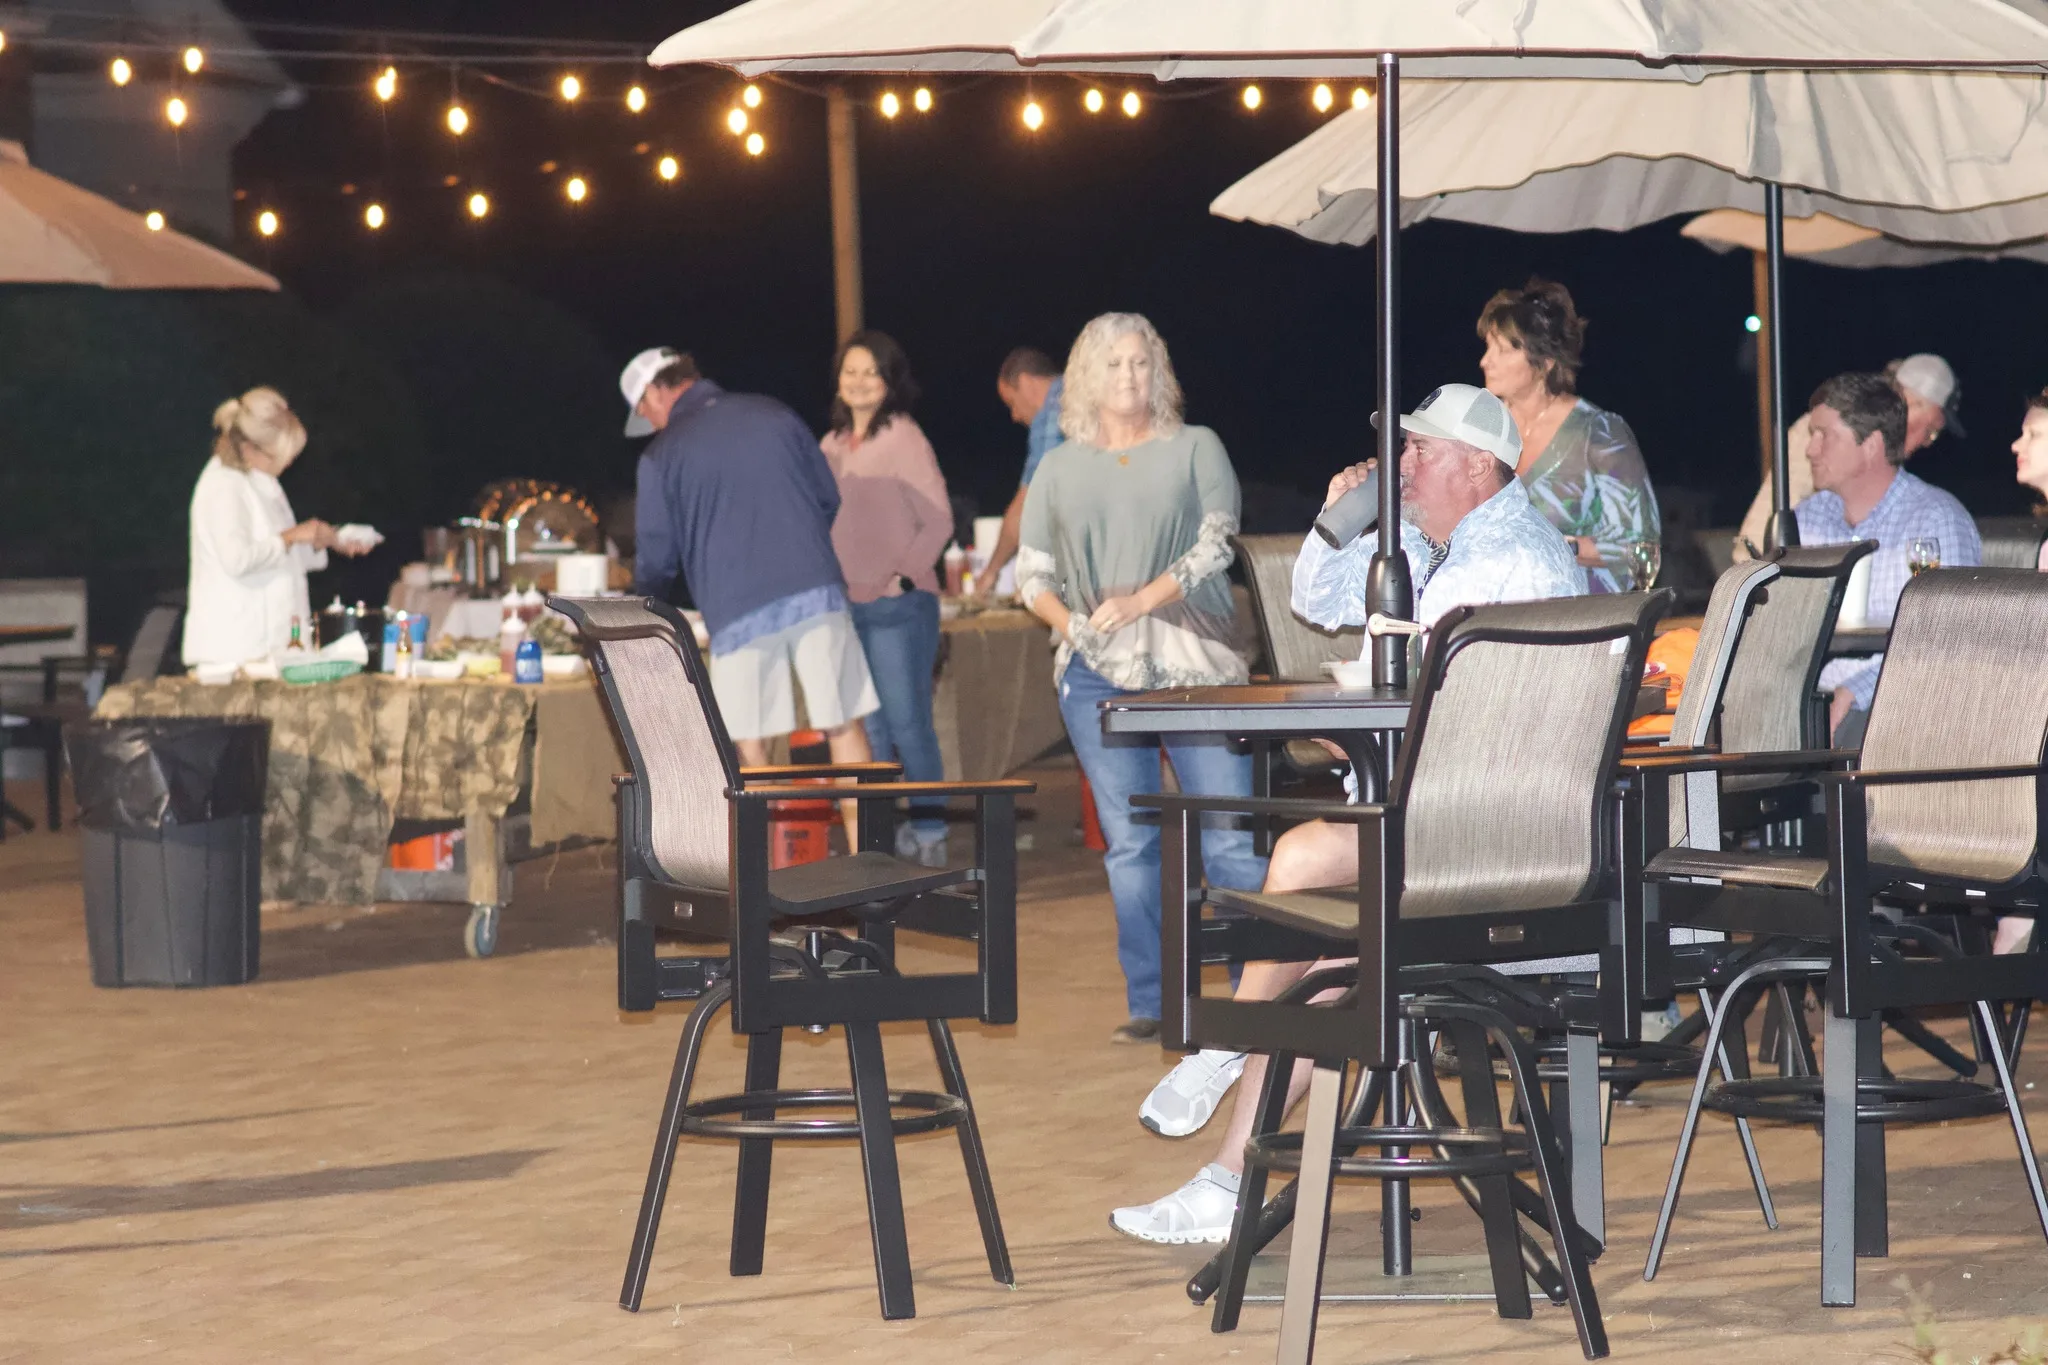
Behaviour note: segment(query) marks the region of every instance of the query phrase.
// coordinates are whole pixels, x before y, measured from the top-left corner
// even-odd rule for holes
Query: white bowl
[[[547,677],[571,677],[579,675],[585,671],[585,659],[580,655],[545,654],[542,659],[543,674]]]
[[[412,665],[414,676],[421,679],[434,680],[459,680],[465,674],[465,665],[457,660],[418,660]]]
[[[1372,661],[1361,659],[1326,663],[1323,667],[1333,678],[1340,689],[1349,690],[1369,689],[1373,684]]]
[[[195,666],[192,671],[193,675],[200,684],[210,686],[219,686],[233,683],[238,673],[238,666],[231,663],[204,663]]]

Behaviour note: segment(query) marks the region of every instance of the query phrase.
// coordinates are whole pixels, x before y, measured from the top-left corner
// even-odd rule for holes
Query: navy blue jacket
[[[665,598],[679,572],[712,634],[760,607],[804,590],[844,584],[830,535],[840,501],[836,481],[813,433],[788,406],[768,396],[728,393],[708,379],[698,379],[678,398],[664,429],[655,435],[639,460],[637,482],[635,592]]]

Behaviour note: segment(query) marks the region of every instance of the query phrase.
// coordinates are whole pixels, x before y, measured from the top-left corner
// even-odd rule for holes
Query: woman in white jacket
[[[269,656],[287,646],[293,616],[312,629],[307,573],[327,566],[326,550],[341,549],[332,526],[320,519],[297,520],[277,478],[304,448],[307,432],[278,392],[261,386],[222,404],[213,416],[217,435],[212,456],[197,481],[190,508],[190,577],[182,653],[186,665],[234,664]]]

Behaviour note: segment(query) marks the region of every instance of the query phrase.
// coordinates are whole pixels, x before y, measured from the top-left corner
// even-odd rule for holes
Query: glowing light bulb
[[[165,216],[161,211],[152,210],[145,215],[145,226],[152,232],[162,231],[166,224]]]
[[[6,36],[4,31],[0,31],[0,52],[4,52],[6,48]]]
[[[765,150],[765,138],[758,132],[748,134],[745,144],[745,149],[749,155],[759,157]]]
[[[452,134],[458,136],[464,135],[470,126],[470,118],[463,106],[459,104],[451,104],[446,113],[446,125]]]
[[[587,183],[581,176],[573,176],[565,183],[565,193],[570,202],[578,204],[582,203],[587,196],[588,190]]]
[[[746,110],[736,107],[728,111],[726,118],[726,124],[729,130],[736,136],[744,133],[747,129],[749,121]]]
[[[562,76],[558,89],[561,96],[565,101],[573,102],[580,98],[583,88],[580,79],[574,74]]]
[[[1022,122],[1027,129],[1035,132],[1041,128],[1045,121],[1044,111],[1037,101],[1031,100],[1024,105],[1021,114]]]
[[[373,84],[373,90],[378,99],[383,102],[388,102],[394,98],[397,91],[398,75],[395,67],[387,66],[376,78]]]
[[[1261,106],[1263,95],[1258,85],[1247,85],[1242,92],[1242,101],[1246,110],[1255,111]]]
[[[116,57],[109,64],[109,76],[113,83],[119,86],[126,86],[132,78],[133,71],[129,62],[124,57]]]
[[[750,84],[743,89],[741,96],[742,103],[748,108],[758,108],[764,99],[758,86]]]
[[[1370,103],[1370,96],[1363,86],[1353,88],[1350,101],[1351,107],[1355,109],[1363,109]]]
[[[467,199],[467,208],[472,218],[480,220],[488,214],[491,206],[488,197],[481,192],[475,192]]]
[[[1749,333],[1754,334],[1760,332],[1761,322],[1759,315],[1751,314],[1746,317],[1744,323],[1745,330]]]
[[[637,113],[644,112],[648,102],[646,91],[641,86],[635,85],[630,88],[625,97],[625,103],[630,112]]]
[[[1142,102],[1140,96],[1134,91],[1127,91],[1122,98],[1120,104],[1123,113],[1130,118],[1136,118],[1142,110]]]
[[[188,46],[182,53],[182,63],[186,71],[191,74],[198,74],[205,64],[205,54],[198,46]]]
[[[1104,96],[1100,90],[1091,88],[1085,94],[1083,100],[1084,108],[1091,114],[1101,112],[1105,104]]]
[[[933,94],[928,88],[920,87],[913,92],[912,102],[915,109],[921,113],[930,112],[933,106]]]
[[[279,216],[273,211],[267,209],[258,214],[256,225],[258,233],[266,238],[272,237],[279,231],[281,224]]]
[[[1313,107],[1319,112],[1327,112],[1334,106],[1334,96],[1330,87],[1326,84],[1317,84],[1313,90],[1311,100]]]
[[[900,113],[901,105],[899,98],[893,91],[884,92],[879,101],[879,111],[886,118],[894,119]]]
[[[386,222],[386,212],[380,204],[372,203],[365,208],[364,215],[364,222],[369,229],[374,231],[383,229]]]
[[[186,102],[181,97],[173,96],[166,100],[164,107],[164,115],[173,128],[181,127],[186,123],[189,112]]]
[[[662,180],[671,182],[677,179],[681,172],[681,164],[674,155],[664,155],[657,164],[657,173]]]

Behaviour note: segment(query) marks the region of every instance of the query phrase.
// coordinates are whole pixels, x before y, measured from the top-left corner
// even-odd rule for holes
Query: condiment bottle
[[[520,596],[518,612],[520,619],[529,625],[541,615],[545,605],[545,597],[535,587],[529,586]]]
[[[514,677],[516,666],[516,655],[521,643],[526,637],[526,627],[516,614],[508,614],[501,623],[499,639],[500,664],[503,675],[508,679]]]
[[[285,650],[288,655],[302,655],[306,652],[302,637],[302,625],[300,616],[293,615],[290,620],[290,630],[288,643]]]
[[[412,634],[407,613],[399,612],[397,618],[397,633],[392,673],[398,679],[410,679],[412,675],[413,656],[412,647]]]

